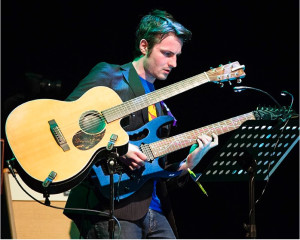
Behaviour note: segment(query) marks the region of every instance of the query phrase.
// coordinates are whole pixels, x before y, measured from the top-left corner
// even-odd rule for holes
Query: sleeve
[[[80,81],[76,88],[73,91],[66,99],[66,101],[73,101],[79,98],[87,91],[92,88],[96,86],[106,86],[111,88],[111,83],[112,85],[111,78],[112,80],[113,67],[114,65],[106,63],[107,62],[101,62],[94,66],[86,77]]]
[[[185,174],[184,176],[172,178],[166,180],[167,186],[167,187],[170,192],[178,188],[183,188],[187,182],[188,182],[190,177],[189,178],[188,174]]]
[[[184,174],[186,175],[174,177],[173,178],[169,178],[165,180],[167,184],[168,189],[172,191],[173,189],[180,188],[184,187],[184,186],[187,182],[189,178],[188,174]],[[170,164],[165,165],[164,169],[168,171],[177,171],[180,166],[185,160],[182,161]]]

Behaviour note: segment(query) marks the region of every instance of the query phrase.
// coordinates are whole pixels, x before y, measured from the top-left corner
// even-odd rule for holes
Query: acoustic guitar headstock
[[[219,67],[215,68],[211,68],[209,71],[205,72],[210,81],[220,84],[222,88],[224,82],[229,82],[230,85],[232,80],[237,80],[237,83],[241,83],[241,79],[245,77],[245,75],[246,75],[244,71],[245,67],[244,65],[240,65],[238,61],[234,61],[236,62],[229,63],[225,65],[219,65]]]

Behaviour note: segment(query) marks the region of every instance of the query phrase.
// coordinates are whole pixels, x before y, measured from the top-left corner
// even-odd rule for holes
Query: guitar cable
[[[31,198],[35,201],[45,206],[50,207],[56,209],[73,211],[80,213],[87,213],[93,215],[98,215],[104,217],[110,218],[110,217],[109,213],[104,212],[96,210],[89,209],[73,208],[66,208],[50,205],[52,204],[47,204],[39,200],[34,197],[29,193],[24,188],[17,178],[16,174],[15,173],[11,164],[11,161],[15,160],[15,157],[11,158],[13,159],[6,160],[7,165],[10,172],[14,178],[21,189]],[[121,233],[121,227],[120,223],[116,217],[114,216],[112,216],[115,221],[118,225],[119,230],[118,233],[118,240]]]

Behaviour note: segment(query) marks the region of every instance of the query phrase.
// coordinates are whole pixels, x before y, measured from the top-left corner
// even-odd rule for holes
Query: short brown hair
[[[176,21],[173,16],[165,11],[155,9],[151,12],[143,17],[140,22],[137,29],[136,34],[135,50],[134,54],[136,58],[141,55],[139,47],[140,41],[143,39],[147,40],[149,53],[151,53],[153,46],[158,43],[163,39],[165,35],[171,32],[176,33],[174,34],[185,42],[191,39],[192,33],[181,24]]]

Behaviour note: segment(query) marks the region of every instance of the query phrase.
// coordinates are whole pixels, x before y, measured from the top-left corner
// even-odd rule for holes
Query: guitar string
[[[173,84],[153,92],[146,97],[152,98],[150,103],[148,99],[141,96],[106,110],[104,110],[100,113],[95,114],[97,115],[91,114],[95,116],[93,120],[88,123],[84,125],[83,129],[85,132],[89,132],[89,130],[94,128],[101,123],[105,121],[105,116],[102,116],[103,112],[106,116],[106,118],[111,118],[116,120],[116,116],[124,116],[119,113],[125,112],[126,115],[131,112],[135,110],[140,110],[136,108],[134,109],[129,107],[136,105],[130,103],[134,101],[138,101],[140,106],[144,106],[141,104],[147,104],[147,106],[152,103],[154,101],[153,98],[155,95],[164,94],[168,95],[168,93],[173,92],[169,90],[173,88],[179,92],[186,91],[185,86],[188,89],[192,88],[191,85],[194,87],[211,80],[207,79],[209,75],[214,75],[210,71],[202,73],[194,76],[182,81]],[[68,126],[64,126],[60,125],[60,129],[65,128],[74,127],[74,124],[78,125],[78,120],[72,124],[68,124]],[[179,87],[183,87],[180,90]]]
[[[96,120],[93,121],[92,119],[90,122],[95,122],[95,124],[90,124],[86,129],[83,125],[82,129],[85,131],[87,131],[93,128],[94,128],[94,127],[99,125],[99,121],[101,121],[103,118],[100,114],[96,113],[95,114],[91,114],[95,117]],[[99,118],[101,119],[98,120],[98,118]],[[218,123],[220,124],[223,122]],[[225,119],[224,123],[226,121]]]
[[[135,107],[138,106],[148,106],[154,103],[159,100],[155,96],[163,93],[165,94],[170,93],[172,88],[179,90],[179,87],[183,86],[184,87],[189,87],[186,89],[184,88],[179,91],[179,93],[200,85],[206,82],[213,81],[209,79],[219,71],[217,70],[214,71],[210,70],[210,71],[199,74],[181,81],[168,86],[153,92],[151,94],[140,96],[134,99],[132,99],[126,102],[121,104],[102,111],[106,116],[106,120],[111,118],[110,122],[119,118],[125,115],[126,116],[131,113],[141,109],[144,107]],[[100,119],[98,114],[94,121],[89,121],[91,122],[82,129],[88,133],[90,129],[96,128],[94,126],[105,121],[105,116],[101,116]],[[225,73],[217,75],[220,76],[225,75]],[[132,104],[132,102],[136,102],[139,104]],[[147,97],[150,97],[150,103]],[[192,87],[190,86],[192,82]],[[165,97],[162,99],[166,99]],[[210,75],[210,77],[207,76]],[[75,123],[78,124],[78,122]],[[232,66],[234,65],[229,65]]]
[[[134,112],[142,108],[138,106],[146,106],[150,105],[155,102],[157,98],[162,98],[159,96],[164,96],[163,99],[165,99],[165,96],[173,92],[178,92],[180,86],[182,92],[182,89],[191,88],[191,85],[194,84],[198,85],[204,83],[207,78],[206,76],[200,77],[204,73],[197,75],[184,80],[173,84],[164,88],[159,89],[155,91],[150,94],[146,94],[130,100],[121,104],[102,111],[101,113],[97,112],[98,113],[89,113],[88,117],[89,116],[95,116],[91,119],[86,121],[86,122],[82,128],[83,131],[88,132],[92,129],[96,128],[97,126],[103,122],[107,119],[105,118],[117,120],[119,115],[123,116],[129,113]],[[74,123],[67,126],[62,125],[59,127],[67,129],[69,127],[74,127]],[[80,123],[80,120],[75,123],[76,125]],[[200,82],[195,82],[195,80]],[[172,91],[169,90],[173,88]]]
[[[173,84],[158,90],[147,95],[149,96],[147,97],[153,97],[152,95],[158,94],[160,90],[165,93],[168,97],[164,97],[163,99],[168,99],[166,98],[171,97],[167,95],[169,88],[173,87],[173,89],[177,87],[178,93],[186,91],[188,89],[193,88],[202,84],[206,82],[213,81],[212,79],[212,75],[216,75],[214,81],[219,81],[227,79],[231,79],[231,80],[235,79],[240,76],[235,76],[232,78],[232,74],[238,70],[231,72],[231,68],[236,64],[234,63],[228,65],[230,67],[226,67],[227,65],[220,67],[218,67],[223,69],[228,68],[230,72],[230,74],[224,72],[223,74],[216,74],[220,70],[212,70],[194,76],[182,81]],[[119,115],[123,112],[118,110],[118,106],[116,106],[109,109],[102,111],[107,115],[108,119],[110,116],[114,120],[121,117],[123,115]],[[140,97],[127,101],[128,105],[124,104],[125,107],[135,106],[135,104],[132,104],[134,101],[138,103],[139,98]],[[132,112],[136,111],[140,109],[136,108],[134,110],[129,108],[129,111],[126,112],[126,116],[127,115]],[[156,102],[152,99],[151,99],[149,100],[152,102],[147,102],[146,106],[148,106]],[[178,88],[182,85],[186,85],[187,89],[182,89]],[[157,100],[157,97],[153,98],[155,99]],[[207,76],[210,75],[210,77]],[[171,96],[173,96],[172,93]]]
[[[128,112],[130,105],[128,105],[134,101],[135,101],[140,105],[144,104],[149,102],[149,96],[148,94],[146,99],[144,96],[140,96],[127,102],[121,104],[113,107],[111,109],[103,110],[101,113],[97,112],[96,115],[93,113],[89,113],[90,115],[95,116],[93,121],[88,121],[85,123],[83,128],[85,132],[89,132],[89,130],[95,128],[96,125],[99,124],[99,121],[105,123],[106,118],[102,114],[102,113],[106,114],[106,117],[109,118],[112,116],[116,115],[116,114],[121,112],[125,112],[126,108]],[[167,91],[171,92],[169,89],[175,88],[173,89],[178,90],[178,86],[183,86],[182,88],[186,87],[186,86],[190,82],[195,80],[199,75],[192,77],[177,83],[175,83],[171,85],[167,88],[166,87],[153,92],[152,91],[153,96],[156,91],[156,95],[161,94],[161,95],[166,94],[167,96]],[[78,120],[72,122],[65,125],[60,123],[61,122],[57,122],[58,126],[58,127],[64,136],[66,137],[64,133],[66,131],[69,129],[79,125],[79,129],[80,127],[80,118],[82,115],[82,113]],[[200,78],[200,85],[203,79],[204,78]],[[40,129],[36,128],[37,132]]]
[[[179,89],[178,86],[182,85],[184,88],[187,84],[189,88],[187,89],[192,88],[189,86],[191,81],[192,84],[193,82],[193,81],[198,79],[199,83],[195,82],[195,86],[197,86],[201,85],[202,81],[208,82],[210,80],[207,80],[207,75],[203,76],[204,75],[203,73],[187,79],[180,82],[174,83],[176,84],[170,85],[174,88],[177,87],[177,91]],[[105,122],[105,117],[101,115],[104,111],[105,112],[107,111],[105,110],[100,113],[96,113],[96,115],[92,114],[92,115],[97,117],[93,119],[97,119],[97,121],[91,121],[91,126],[93,126],[93,124],[99,124],[99,119],[103,122]],[[120,111],[117,107],[116,105],[114,108],[113,106],[111,113],[108,108],[108,111],[107,109],[108,115],[111,114],[113,115],[116,114],[116,111]],[[127,107],[128,110],[128,106],[129,102],[125,102],[125,103],[119,105],[120,108],[124,110]],[[169,88],[165,88],[161,89],[158,90],[161,90],[160,93],[164,93],[164,94],[168,95],[168,92]],[[58,122],[58,126],[61,130],[62,129],[62,125],[59,123]],[[148,99],[142,99],[141,103],[142,102],[147,102]],[[71,126],[70,125],[68,125],[63,128],[67,128]],[[76,121],[75,124],[78,125],[78,121]],[[137,98],[137,100],[140,100],[142,98]],[[210,75],[211,75],[209,72],[207,73]],[[184,82],[181,84],[179,83]],[[62,134],[64,132],[63,130]],[[201,77],[202,74],[202,79]]]
[[[191,145],[197,142],[196,140],[198,135],[202,133],[208,134],[214,132],[220,135],[224,133],[223,126],[219,125],[222,123],[218,123],[211,126],[208,126],[204,128],[198,129],[193,132],[192,132],[187,136],[188,138],[183,139],[182,137],[178,137],[178,136],[173,139],[167,140],[165,141],[170,145],[167,145],[163,150],[159,147],[155,147],[156,153],[155,151],[155,156],[158,157],[167,153],[181,149]],[[234,129],[230,129],[232,130],[237,129],[235,128],[239,126],[234,126]],[[210,127],[211,129],[207,131],[206,128]],[[152,145],[156,145],[158,144],[154,144]],[[237,125],[239,125],[238,122]]]
[[[229,119],[197,129],[181,134],[165,139],[149,144],[151,149],[154,153],[155,157],[158,157],[170,152],[168,149],[172,149],[174,151],[184,148],[191,145],[195,143],[198,135],[204,132],[207,134],[212,133],[217,131],[218,135],[231,131],[237,128],[244,122],[247,120],[253,119],[253,113],[248,113]],[[167,146],[163,149],[161,149],[160,145]],[[227,131],[223,130],[225,124]],[[205,129],[209,128],[209,130]]]
[[[198,129],[198,131],[194,132],[190,132],[190,136],[193,138],[194,142],[191,143],[196,143],[197,136],[201,133],[205,132],[207,134],[215,132],[217,132],[219,135],[224,133],[224,124],[227,129],[226,133],[227,132],[233,130],[240,126],[242,122],[246,121],[247,120],[247,119],[251,119],[251,117],[249,118],[246,117],[246,120],[245,119],[243,116],[240,116],[225,120],[224,121],[209,125],[203,128]],[[187,145],[185,144],[185,146],[189,146]],[[209,128],[209,130],[206,129]],[[176,147],[175,150],[177,150]],[[187,142],[182,142],[185,143]]]
[[[171,95],[162,99],[165,99],[172,96],[172,91],[168,91],[173,88],[178,90],[181,85],[184,87],[189,87],[186,89],[184,88],[177,92],[177,94],[191,88],[201,85],[203,80],[206,82],[213,81],[208,76],[216,75],[219,68],[225,69],[227,65],[214,69],[207,72],[202,73],[186,79],[182,81],[178,82],[154,92],[152,94],[141,96],[124,103],[102,111],[101,116],[102,114],[107,115],[99,118],[100,114],[96,115],[95,119],[87,123],[86,123],[82,130],[88,132],[92,129],[98,126],[98,125],[106,120],[109,122],[120,118],[138,110],[143,108],[143,106],[148,106],[161,99],[157,100],[157,96],[154,95],[158,95],[161,93],[165,93],[171,92]],[[220,76],[226,75],[225,73],[218,75],[220,80],[222,79]],[[228,64],[230,69],[234,64],[235,63]],[[131,103],[137,102],[135,105]],[[139,105],[141,107],[135,107]],[[223,81],[225,79],[223,76]],[[150,101],[147,99],[150,98]],[[229,77],[228,73],[227,77]],[[78,124],[78,122],[75,123]]]
[[[200,77],[204,73],[197,75],[182,81],[173,84],[150,93],[145,95],[147,97],[140,96],[134,99],[128,101],[124,103],[124,105],[127,109],[124,108],[126,115],[131,112],[133,112],[138,110],[140,109],[136,108],[136,104],[142,105],[140,103],[144,104],[145,107],[150,105],[161,100],[169,98],[171,96],[175,95],[179,93],[187,90],[195,86],[202,84],[207,78],[204,76]],[[119,111],[118,106],[116,106],[109,109],[102,111],[108,116],[106,117],[111,118],[113,119],[117,117],[118,118],[122,113],[123,112]],[[176,94],[173,94],[174,91]]]

